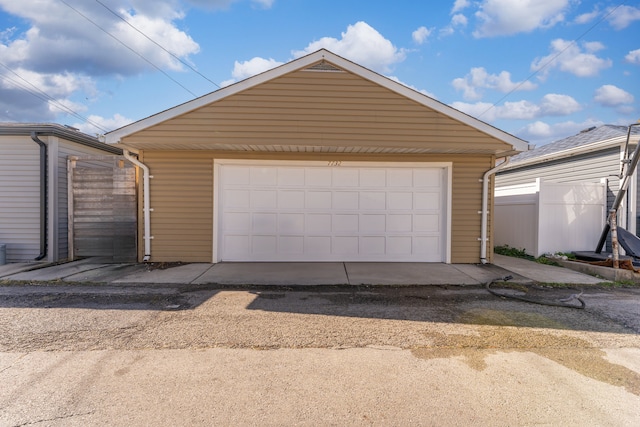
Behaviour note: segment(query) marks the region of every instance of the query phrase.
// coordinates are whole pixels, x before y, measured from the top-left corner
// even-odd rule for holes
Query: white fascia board
[[[529,150],[529,143],[486,123],[438,101],[411,88],[365,68],[359,65],[326,51],[326,53],[336,60],[335,65],[362,77],[399,94],[445,115],[461,122],[513,146],[514,150],[520,152]],[[334,59],[327,59],[328,62],[334,62]]]
[[[527,142],[516,137],[438,101],[404,85],[339,56],[325,49],[321,49],[315,52],[234,84],[146,118],[105,134],[105,142],[112,144],[119,143],[122,138],[219,100],[283,75],[309,66],[319,61],[324,60],[338,67],[375,83],[416,102],[461,122],[511,145],[514,151],[528,151],[529,146]]]
[[[105,141],[111,144],[115,144],[120,142],[122,138],[173,118],[197,109],[270,80],[298,69],[303,68],[323,59],[329,52],[325,50],[320,50],[316,52],[294,61],[289,62],[272,69],[220,89],[200,97],[131,124],[105,134]]]

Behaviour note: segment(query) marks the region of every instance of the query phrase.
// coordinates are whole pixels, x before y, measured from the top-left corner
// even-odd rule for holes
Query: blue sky
[[[53,122],[71,125],[91,134],[100,134],[156,113],[321,48],[325,48],[539,146],[576,133],[583,129],[604,124],[630,124],[640,119],[640,2],[557,0],[353,1],[259,0],[0,0],[0,121]]]

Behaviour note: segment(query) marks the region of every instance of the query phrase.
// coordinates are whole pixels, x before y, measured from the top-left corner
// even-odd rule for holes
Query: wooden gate
[[[71,156],[68,161],[69,246],[69,255],[71,259],[87,257],[103,257],[105,261],[120,262],[135,262],[137,258],[137,225],[136,168],[121,156],[83,157]]]

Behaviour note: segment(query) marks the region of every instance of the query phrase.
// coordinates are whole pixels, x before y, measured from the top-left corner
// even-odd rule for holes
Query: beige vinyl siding
[[[321,147],[359,150],[363,147],[385,149],[421,149],[436,153],[488,153],[494,150],[509,150],[509,145],[478,130],[442,114],[379,85],[348,72],[316,72],[299,70],[253,87],[123,138],[124,145],[130,142],[143,149],[179,149],[179,144],[187,142],[200,149],[218,149],[231,146],[254,151],[283,151],[283,147]]]
[[[177,156],[172,153],[159,154],[148,152],[143,155],[143,160],[150,168],[152,176],[150,194],[151,215],[152,255],[151,261],[158,262],[172,261],[195,262],[212,262],[213,208],[213,162],[211,156]],[[142,221],[139,221],[139,257],[143,257],[144,242],[143,238],[144,232]],[[140,187],[139,192],[141,199],[144,191]],[[142,218],[141,211],[138,218]]]
[[[149,168],[152,175],[150,197],[153,211],[151,215],[152,253],[151,262],[183,261],[188,262],[212,262],[213,208],[213,159],[304,160],[324,160],[394,162],[453,162],[451,259],[453,263],[479,263],[480,220],[482,176],[492,165],[492,156],[446,155],[350,155],[281,153],[277,154],[244,153],[225,153],[209,151],[147,151],[142,154],[142,159]],[[139,249],[144,247],[142,223],[139,227]],[[140,260],[143,254],[139,251]]]
[[[27,136],[1,136],[0,141],[0,243],[6,244],[7,262],[23,262],[32,260],[40,253],[40,169],[39,146]]]

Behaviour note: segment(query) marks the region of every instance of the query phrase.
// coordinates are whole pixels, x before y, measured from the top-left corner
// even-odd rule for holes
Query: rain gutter
[[[31,139],[39,145],[40,149],[40,254],[33,260],[38,261],[44,259],[47,255],[47,232],[47,203],[48,181],[47,173],[48,171],[48,151],[46,143],[39,139],[37,132],[33,131],[31,134]]]
[[[480,260],[482,264],[487,264],[487,244],[488,240],[487,236],[488,220],[488,215],[489,181],[490,177],[496,173],[510,162],[510,157],[506,157],[505,161],[484,173],[483,179],[481,221],[481,235],[480,239],[481,243],[480,256]]]
[[[133,156],[129,150],[123,148],[123,156],[132,163],[143,170],[143,204],[144,226],[144,233],[143,237],[144,241],[144,254],[143,261],[146,262],[150,260],[151,254],[151,239],[152,239],[150,227],[150,213],[152,210],[150,207],[150,171],[148,167],[137,158]]]

